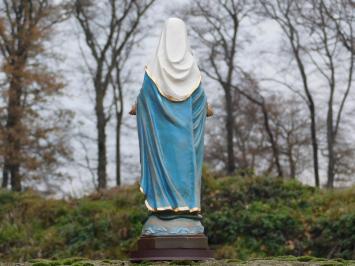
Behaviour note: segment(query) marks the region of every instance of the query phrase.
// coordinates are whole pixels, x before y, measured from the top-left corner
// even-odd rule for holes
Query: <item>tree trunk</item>
[[[15,67],[12,78],[10,82],[9,91],[9,97],[7,110],[8,114],[7,113],[6,129],[7,133],[6,140],[6,146],[5,164],[7,169],[6,174],[10,173],[11,183],[11,187],[13,191],[21,191],[20,161],[19,159],[21,152],[21,144],[20,142],[21,134],[25,134],[24,132],[20,132],[21,130],[20,126],[21,122],[22,113],[21,98],[22,93],[21,82],[21,77],[16,74],[21,73],[21,68]],[[22,62],[18,62],[14,61],[13,65],[22,65]]]
[[[228,144],[227,151],[228,157],[227,168],[227,172],[230,174],[234,173],[236,166],[235,167],[234,146],[234,121],[233,110],[234,98],[232,92],[233,71],[235,66],[234,63],[235,59],[236,47],[237,35],[238,31],[239,23],[237,16],[233,16],[234,25],[233,30],[233,34],[230,54],[229,57],[227,79],[225,85],[223,86],[224,88],[226,100],[226,106],[227,116],[226,120],[227,136],[227,146]]]
[[[313,163],[315,179],[315,183],[316,187],[320,187],[319,171],[318,148],[316,121],[315,105],[314,104],[313,97],[309,89],[308,85],[308,81],[305,69],[299,53],[299,49],[295,46],[294,41],[294,37],[292,34],[290,40],[291,44],[296,61],[299,69],[303,84],[303,86],[306,96],[308,100],[308,105],[310,113],[311,123],[310,128],[312,141],[313,159]]]
[[[334,140],[333,123],[332,96],[331,95],[331,99],[328,107],[327,128],[327,139],[328,159],[328,170],[327,187],[329,188],[333,188],[334,184],[334,179],[335,175],[334,170]]]
[[[292,146],[293,145],[288,144],[288,148],[286,149],[288,149],[287,153],[289,164],[290,173],[290,177],[291,179],[295,179],[296,175],[296,165],[293,157]]]
[[[319,170],[318,151],[318,145],[316,133],[316,126],[315,115],[314,106],[313,103],[310,107],[311,119],[311,134],[312,142],[313,158],[313,162],[315,179],[315,183],[316,187],[319,187],[320,185]]]
[[[119,84],[118,89],[118,96],[117,94],[115,89],[114,88],[114,92],[116,111],[116,185],[119,186],[121,185],[121,127],[122,123],[123,107],[123,101],[122,88]],[[119,77],[119,73],[118,76],[118,82],[121,82]]]
[[[329,61],[328,64],[330,72],[329,87],[330,91],[328,103],[327,122],[327,137],[328,159],[328,173],[327,188],[333,188],[334,184],[335,172],[334,168],[335,162],[334,146],[335,140],[335,131],[333,125],[334,120],[333,119],[333,104],[335,89],[336,89],[335,84],[335,67],[333,63],[333,57],[331,49],[329,46],[329,38],[326,30],[322,26],[323,38],[324,46],[327,57]],[[323,15],[323,11],[324,3],[322,3],[320,10],[321,18],[324,25],[326,24],[325,19]]]
[[[327,187],[329,188],[333,188],[334,186],[335,173],[334,172],[334,149],[332,141],[330,142],[332,143],[328,143],[328,151],[329,155],[328,162],[328,170]]]
[[[261,106],[262,111],[263,113],[264,121],[264,125],[267,133],[269,137],[269,139],[273,153],[273,154],[275,161],[277,172],[277,173],[279,177],[283,177],[283,173],[279,158],[279,150],[276,143],[271,129],[269,123],[269,119],[268,112],[264,103]]]
[[[13,191],[21,191],[22,189],[21,179],[20,172],[19,173],[20,166],[18,163],[14,163],[9,165],[9,170],[11,174],[11,187]]]
[[[97,170],[98,180],[98,189],[102,189],[107,187],[107,178],[106,167],[107,163],[106,148],[106,119],[104,111],[104,96],[101,88],[97,88],[96,97],[96,103],[95,107],[97,123],[97,132],[98,164]]]
[[[3,188],[7,188],[8,184],[9,177],[8,172],[7,165],[8,164],[4,163],[3,174],[2,184],[1,187]]]
[[[121,124],[118,122],[117,121],[116,128],[116,186],[120,186],[121,184],[121,166],[120,141],[120,132]]]
[[[233,136],[234,123],[233,110],[233,104],[232,100],[231,91],[230,89],[226,89],[225,91],[226,107],[226,112],[227,116],[226,117],[226,125],[227,133],[226,131],[227,137],[227,172],[230,174],[234,173],[235,169],[234,147]]]

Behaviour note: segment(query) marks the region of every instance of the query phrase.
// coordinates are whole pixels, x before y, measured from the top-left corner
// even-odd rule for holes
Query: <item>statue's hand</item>
[[[133,106],[132,104],[131,110],[129,112],[130,115],[136,115],[136,104],[134,104]]]
[[[207,117],[209,117],[213,116],[214,113],[212,108],[208,103],[207,106]]]

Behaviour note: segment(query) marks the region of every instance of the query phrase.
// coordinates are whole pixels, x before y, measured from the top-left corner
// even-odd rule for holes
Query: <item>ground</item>
[[[71,258],[54,260],[38,259],[34,259],[24,263],[0,263],[1,266],[10,266],[14,265],[19,266],[54,266],[61,265],[84,266],[111,266],[118,265],[122,266],[135,265],[203,265],[207,266],[222,265],[233,265],[266,266],[278,265],[281,266],[301,266],[305,265],[310,266],[316,266],[320,265],[324,266],[349,265],[355,265],[355,260],[347,260],[339,259],[331,260],[306,256],[299,257],[287,256],[282,257],[256,259],[245,261],[229,259],[230,260],[214,260],[202,262],[184,261],[160,262],[153,262],[131,263],[127,261],[119,260],[88,260],[84,258]]]

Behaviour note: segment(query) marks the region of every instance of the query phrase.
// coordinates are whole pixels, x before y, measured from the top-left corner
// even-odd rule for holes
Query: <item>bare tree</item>
[[[288,165],[288,171],[283,170],[285,177],[295,178],[305,170],[309,165],[310,156],[308,147],[311,143],[311,138],[308,130],[309,126],[309,119],[304,110],[304,104],[297,99],[296,100],[294,95],[286,97],[274,96],[268,96],[268,103],[270,116],[278,145],[281,154],[283,158],[283,164],[285,170]]]
[[[335,166],[335,153],[334,149],[336,142],[337,133],[339,129],[344,108],[346,102],[351,88],[352,82],[354,59],[354,46],[353,27],[354,15],[351,1],[336,1],[306,0],[298,1],[290,0],[284,1],[278,0],[274,2],[260,0],[262,14],[263,14],[277,22],[281,28],[290,46],[292,55],[296,62],[303,85],[304,99],[307,104],[309,110],[310,124],[310,130],[312,138],[313,156],[315,180],[316,186],[319,186],[318,136],[316,121],[316,112],[321,111],[320,108],[316,108],[315,100],[316,94],[315,90],[311,90],[312,85],[310,81],[312,73],[317,72],[319,79],[324,79],[324,86],[329,88],[326,112],[326,131],[328,166],[327,172],[328,176],[327,186],[332,188],[334,184]],[[339,103],[335,101],[335,95],[341,99]],[[344,77],[344,72],[347,77],[345,82],[342,81]]]
[[[260,109],[263,117],[263,123],[265,131],[268,137],[269,142],[271,146],[273,157],[272,161],[276,166],[277,174],[279,177],[283,177],[283,173],[282,166],[280,160],[280,151],[276,140],[275,133],[271,126],[271,121],[267,103],[264,96],[260,92],[259,85],[256,79],[252,77],[252,75],[243,71],[240,72],[243,74],[243,80],[245,84],[236,85],[232,84],[231,87],[248,100],[253,104],[257,105]]]
[[[278,161],[282,170],[283,177],[287,177],[294,178],[308,167],[309,156],[308,155],[308,147],[311,141],[306,127],[308,127],[309,121],[308,117],[304,114],[302,102],[296,100],[294,96],[290,98],[269,93],[261,96],[256,82],[248,75],[249,78],[243,81],[235,91],[235,102],[233,115],[235,122],[234,138],[236,150],[234,154],[237,167],[241,169],[241,173],[250,171],[265,174],[278,173],[276,161]],[[223,147],[225,143],[225,139],[220,137],[223,132],[223,128],[217,127],[220,123],[221,107],[217,104],[215,121],[211,121],[212,125],[207,132],[207,139],[206,160],[217,170],[221,170],[221,162],[226,156]]]
[[[352,84],[354,68],[355,50],[353,31],[355,16],[355,12],[353,11],[349,1],[337,1],[329,2],[321,0],[312,1],[313,12],[312,16],[308,15],[304,16],[305,22],[305,26],[313,30],[312,34],[314,39],[311,44],[311,51],[309,54],[313,64],[321,75],[325,78],[329,89],[329,93],[327,111],[327,126],[326,130],[327,140],[328,174],[327,187],[334,187],[336,157],[335,150],[337,136],[341,122],[344,107],[349,95]],[[341,77],[336,73],[343,70],[347,77],[345,84],[340,81]],[[335,99],[337,92],[341,99],[337,112]],[[322,63],[318,63],[315,59],[313,53],[318,57],[322,58]],[[345,70],[341,65],[347,64]],[[341,37],[341,42],[337,41],[339,36]],[[346,37],[344,32],[348,33],[348,37]],[[338,22],[342,19],[342,23]],[[341,64],[337,64],[338,60]]]
[[[270,152],[268,138],[265,133],[263,121],[263,116],[258,105],[252,103],[238,92],[239,91],[233,90],[233,101],[234,135],[233,137],[235,149],[234,154],[236,166],[239,173],[244,173],[252,171],[263,172],[264,165],[269,165],[273,159],[272,152]],[[215,116],[208,124],[206,131],[206,151],[205,158],[210,167],[217,171],[224,170],[227,156],[226,148],[226,139],[224,135],[225,129],[220,126],[225,120],[224,103],[224,97],[220,100],[214,101]]]
[[[116,184],[120,185],[120,131],[123,111],[121,66],[127,58],[127,49],[130,48],[131,42],[137,32],[142,17],[156,0],[145,0],[141,1],[133,0],[109,0],[103,1],[75,0],[74,13],[76,18],[85,37],[86,44],[90,51],[94,65],[88,64],[88,69],[92,77],[92,81],[95,93],[95,107],[97,138],[97,150],[98,164],[97,169],[98,189],[107,187],[107,178],[106,167],[107,163],[106,146],[106,127],[111,115],[111,111],[112,105],[115,109],[117,134],[116,137],[116,154],[117,158]],[[114,101],[108,111],[105,108],[105,99],[110,88],[113,89],[114,97]]]
[[[290,9],[291,5],[294,1],[290,0],[284,1],[280,1],[278,0],[274,2],[264,1],[259,1],[263,7],[263,12],[274,20],[278,22],[291,46],[292,53],[295,58],[302,81],[303,85],[303,89],[305,93],[306,97],[307,105],[309,109],[311,121],[310,130],[312,137],[313,156],[315,181],[316,186],[319,187],[319,170],[318,149],[318,145],[316,119],[316,112],[315,108],[314,97],[310,89],[309,84],[308,77],[306,71],[304,62],[301,55],[302,51],[299,35],[294,25],[294,21],[291,20],[290,15]],[[299,3],[300,6],[303,3]]]
[[[234,131],[235,147],[237,148],[235,151],[235,155],[238,168],[244,170],[249,170],[260,168],[261,164],[265,164],[266,160],[272,161],[272,154],[270,154],[268,139],[265,133],[263,115],[261,114],[259,106],[253,104],[236,90],[234,92],[234,101],[235,103],[233,107],[234,111],[233,115],[235,120],[235,127]],[[249,90],[251,94],[253,88],[244,88]]]
[[[248,100],[249,104],[256,105],[261,110],[263,122],[272,150],[272,160],[276,167],[278,176],[283,176],[282,168],[279,157],[279,152],[274,135],[270,127],[268,114],[264,97],[260,93],[255,79],[241,68],[236,60],[238,50],[244,42],[240,35],[239,29],[243,20],[251,16],[253,8],[252,2],[246,1],[221,1],[196,1],[190,6],[189,13],[192,17],[190,25],[199,40],[203,45],[202,54],[202,70],[210,79],[218,84],[223,89],[224,97],[226,140],[225,144],[227,152],[226,161],[226,169],[230,174],[234,171],[237,164],[235,154],[235,139],[239,132],[234,130],[238,126],[234,117],[234,106],[238,104],[237,100],[241,96]],[[247,82],[250,87],[245,86],[241,89],[243,82]]]
[[[202,63],[201,69],[209,78],[215,81],[223,89],[225,105],[224,107],[225,111],[226,148],[227,152],[226,164],[226,169],[229,174],[235,172],[236,164],[234,154],[235,150],[233,137],[234,135],[235,122],[233,116],[233,92],[232,83],[238,79],[236,56],[239,39],[238,40],[240,24],[250,11],[250,7],[246,0],[238,1],[234,0],[230,1],[225,1],[221,0],[215,1],[204,1],[198,0],[193,2],[189,9],[189,13],[193,19],[197,19],[197,23],[190,23],[194,32],[205,47],[204,53],[206,57],[201,59]]]

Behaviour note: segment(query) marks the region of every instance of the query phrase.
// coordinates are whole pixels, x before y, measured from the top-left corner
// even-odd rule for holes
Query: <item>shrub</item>
[[[329,257],[334,258],[355,259],[355,187],[344,190],[321,190],[306,186],[292,180],[285,181],[279,178],[250,176],[216,177],[205,171],[204,176],[202,199],[203,221],[211,245],[219,258],[237,258],[242,259],[284,255]],[[79,199],[65,200],[47,199],[31,191],[20,193],[0,190],[0,260],[23,261],[33,258],[47,258],[82,257],[96,259],[103,258],[114,259],[127,257],[130,250],[134,247],[142,229],[142,225],[148,214],[143,202],[143,196],[136,185],[101,191]]]

